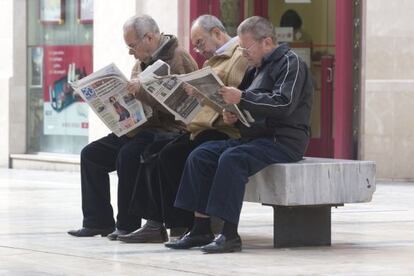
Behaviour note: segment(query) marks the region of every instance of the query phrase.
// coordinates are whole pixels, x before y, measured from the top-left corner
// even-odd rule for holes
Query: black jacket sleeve
[[[283,62],[278,62],[277,66],[270,66],[269,70],[263,73],[261,84],[257,86],[250,87],[243,91],[240,106],[253,114],[257,114],[279,118],[283,118],[289,116],[296,108],[301,96],[301,92],[305,84],[308,72],[306,65],[297,55],[296,53],[289,51],[283,58]]]

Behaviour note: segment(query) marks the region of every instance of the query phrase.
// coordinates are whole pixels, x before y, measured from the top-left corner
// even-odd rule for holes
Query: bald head
[[[221,32],[226,33],[228,33],[227,32],[222,23],[218,18],[212,15],[209,15],[205,14],[207,15],[202,15],[200,16],[192,22],[192,29],[195,27],[201,27],[204,31],[209,32],[214,28],[218,28]]]
[[[159,46],[160,42],[161,36],[158,25],[155,20],[151,17],[147,15],[142,15],[138,16],[134,16],[130,18],[125,22],[123,27],[124,35],[124,39],[129,49],[129,54],[134,56],[137,59],[145,63],[149,62],[151,60],[151,56]]]
[[[191,41],[193,45],[195,50],[208,59],[214,55],[216,50],[222,46],[231,39],[227,33],[221,21],[217,17],[210,15],[202,15],[193,21],[191,29]]]
[[[123,28],[125,33],[126,30],[132,29],[134,30],[136,34],[138,39],[142,39],[146,33],[150,33],[158,34],[159,36],[160,33],[158,25],[154,19],[148,15],[143,15],[139,16],[134,16],[130,18],[125,22]]]

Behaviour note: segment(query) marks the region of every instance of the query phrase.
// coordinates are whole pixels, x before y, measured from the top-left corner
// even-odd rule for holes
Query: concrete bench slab
[[[341,206],[346,203],[370,202],[376,187],[375,180],[376,167],[373,161],[348,160],[307,157],[298,163],[284,163],[271,165],[249,178],[244,199],[245,201],[261,203],[265,205],[270,205],[274,207],[274,247],[281,247],[321,245],[331,245],[331,206]]]

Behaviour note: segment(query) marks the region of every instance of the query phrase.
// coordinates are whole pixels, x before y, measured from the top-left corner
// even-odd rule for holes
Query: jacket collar
[[[290,49],[288,45],[289,44],[284,43],[283,44],[279,44],[275,49],[263,57],[262,62],[260,67],[262,67],[266,64],[272,61],[277,61],[285,55]]]
[[[157,60],[159,59],[165,61],[171,60],[174,56],[175,49],[178,47],[178,41],[176,37],[172,35],[169,35],[161,34],[160,45],[156,51],[152,54],[151,61],[146,64],[142,62],[141,65],[142,70],[145,70],[145,68],[152,64]]]
[[[237,36],[232,38],[223,45],[218,49],[215,51],[215,55],[219,55],[217,56],[223,55],[229,57],[231,57],[232,56],[235,49],[238,46],[239,40]]]
[[[204,65],[203,67],[208,65],[215,61],[216,59],[220,60],[223,58],[231,58],[236,50],[237,50],[239,45],[238,40],[233,40],[231,44],[229,44],[225,51],[224,50],[221,54],[217,54],[206,60]]]

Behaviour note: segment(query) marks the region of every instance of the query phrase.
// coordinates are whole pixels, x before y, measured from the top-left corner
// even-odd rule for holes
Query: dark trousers
[[[162,132],[155,130],[143,130],[135,136],[131,138],[124,136],[118,137],[112,133],[105,137],[91,143],[84,148],[81,153],[81,176],[82,196],[83,226],[91,228],[103,228],[115,226],[112,207],[110,203],[110,192],[109,173],[116,170],[118,175],[118,210],[116,227],[123,230],[133,230],[139,228],[141,223],[141,218],[128,212],[131,197],[135,182],[136,175],[140,165],[140,156],[147,146],[155,140],[162,136]]]
[[[230,138],[226,134],[213,130],[206,130],[197,135],[194,140],[190,140],[190,134],[184,134],[172,140],[159,140],[148,146],[142,156],[141,165],[139,170],[131,203],[131,213],[146,219],[164,222],[167,228],[184,227],[191,227],[193,220],[193,213],[173,206],[186,160],[188,156],[194,148],[207,141],[227,139]]]
[[[254,174],[269,165],[275,163],[295,162],[301,160],[302,155],[294,152],[285,146],[273,140],[272,138],[258,138],[247,141],[232,139],[224,141],[214,141],[203,144],[194,150],[187,159],[175,203],[176,207],[191,211],[196,211],[201,213],[219,217],[234,224],[238,224],[245,191],[245,186],[248,181],[248,177]]]
[[[197,135],[194,140],[190,140],[190,136],[188,135],[183,136],[162,148],[158,156],[158,164],[157,168],[158,172],[158,177],[162,198],[161,202],[162,216],[164,222],[167,228],[182,227],[191,227],[193,220],[193,213],[179,208],[174,208],[174,203],[183,171],[186,160],[190,153],[198,146],[208,141],[215,140],[224,140],[229,138],[227,135],[216,130],[205,130]]]

